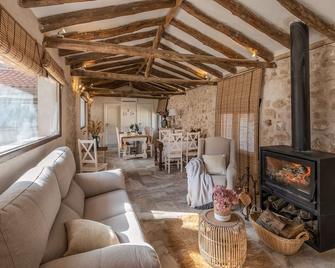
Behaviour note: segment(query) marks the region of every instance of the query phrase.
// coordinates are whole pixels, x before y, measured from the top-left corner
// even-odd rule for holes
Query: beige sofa
[[[234,142],[233,140],[222,137],[208,137],[208,138],[200,140],[200,156],[204,155],[213,155],[224,154],[226,157],[227,164],[226,174],[210,174],[212,178],[215,185],[223,185],[230,189],[234,189],[235,187],[237,173],[236,168],[236,152]]]
[[[96,173],[76,174],[76,167],[72,152],[69,148],[63,147],[55,150],[44,159],[35,167],[28,171],[0,196],[0,268],[31,268],[35,267],[52,268],[63,268],[74,267],[78,268],[133,267],[161,267],[156,253],[152,247],[146,243],[138,221],[128,198],[125,188],[124,176],[120,170],[105,171]],[[97,221],[111,226],[118,236],[121,244],[107,247],[71,256],[63,257],[67,247],[67,240],[64,222],[79,218],[84,218]]]

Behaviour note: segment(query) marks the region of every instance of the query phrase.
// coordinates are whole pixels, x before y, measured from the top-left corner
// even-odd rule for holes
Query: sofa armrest
[[[230,164],[227,168],[226,173],[227,185],[226,183],[227,189],[233,189],[235,188],[235,184],[237,173],[236,168],[234,164]]]
[[[85,197],[89,197],[104,193],[115,190],[125,189],[125,180],[124,175],[121,169],[116,169],[114,170],[102,171],[98,172],[86,173],[79,173],[75,175],[75,180],[83,190],[85,194]]]
[[[123,268],[127,267],[136,268],[160,268],[160,263],[158,257],[154,249],[150,245],[145,243],[137,244],[126,243],[106,247],[79,254],[69,256],[53,260],[40,266],[40,268],[78,268],[76,267],[85,268]]]

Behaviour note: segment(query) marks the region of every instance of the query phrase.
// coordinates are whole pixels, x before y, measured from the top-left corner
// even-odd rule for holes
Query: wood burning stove
[[[301,22],[291,23],[291,76],[292,132],[292,146],[278,146],[260,147],[260,198],[262,210],[268,207],[274,211],[305,225],[310,232],[311,238],[307,243],[317,250],[321,252],[335,247],[335,154],[315,151],[311,151],[310,132],[310,107],[309,84],[309,46],[308,27]]]

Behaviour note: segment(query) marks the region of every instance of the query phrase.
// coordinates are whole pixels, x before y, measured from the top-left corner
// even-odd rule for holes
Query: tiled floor
[[[186,174],[175,171],[168,174],[164,171],[159,171],[152,159],[122,160],[118,159],[113,153],[108,153],[107,158],[111,167],[122,168],[126,171],[127,177],[127,191],[138,216],[141,220],[150,219],[156,219],[163,222],[165,218],[179,217],[188,213],[195,213],[199,212],[188,207],[186,202],[187,184]],[[246,222],[248,238],[258,245],[262,255],[271,259],[274,264],[270,267],[321,268],[335,268],[335,250],[320,254],[305,244],[297,255],[287,257],[273,252],[259,241],[250,224]],[[164,268],[169,268],[178,267],[176,262],[164,245],[163,234],[159,234],[163,231],[159,223],[156,227],[144,228],[145,233],[158,252]],[[264,261],[257,261],[252,268],[265,267],[269,267]]]

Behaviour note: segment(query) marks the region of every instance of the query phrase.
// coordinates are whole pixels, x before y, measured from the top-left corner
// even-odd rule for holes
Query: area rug
[[[211,267],[203,260],[199,252],[198,245],[198,226],[199,218],[198,214],[191,214],[180,218],[159,220],[149,220],[141,221],[148,240],[155,248],[161,260],[163,268],[167,267],[198,268],[207,268]],[[243,267],[253,268],[262,267],[277,267],[269,255],[264,249],[264,246],[257,241],[252,240],[248,237],[248,248],[246,261]],[[177,265],[174,266],[172,258],[174,259]],[[167,258],[171,259],[166,263]]]

